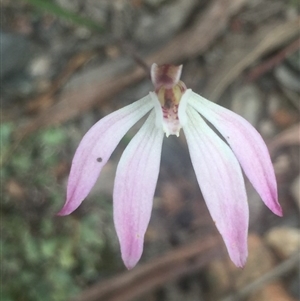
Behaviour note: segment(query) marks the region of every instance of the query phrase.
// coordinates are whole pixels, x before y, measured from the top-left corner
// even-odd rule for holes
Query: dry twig
[[[18,129],[18,137],[24,137],[42,127],[59,124],[77,116],[88,110],[95,105],[111,98],[123,89],[144,78],[146,73],[139,67],[125,74],[119,74],[101,81],[96,81],[92,83],[83,84],[75,90],[64,93],[60,98],[59,102],[32,120],[26,125]],[[211,4],[197,19],[196,23],[171,41],[160,50],[146,58],[145,61],[149,66],[154,62],[161,64],[178,62],[188,58],[196,56],[204,52],[211,44],[222,32],[228,22],[230,17],[238,11],[248,0],[214,0]]]
[[[85,52],[77,54],[71,58],[65,67],[59,75],[53,82],[51,86],[47,92],[28,102],[26,108],[29,113],[39,112],[43,112],[48,108],[55,103],[56,99],[55,100],[55,95],[63,86],[73,74],[97,53],[90,51],[89,52]]]
[[[222,300],[223,301],[236,301],[245,300],[243,299],[261,288],[268,283],[278,279],[279,278],[283,275],[299,266],[300,258],[298,253],[276,266],[272,271],[268,272],[248,285],[246,286],[236,293]]]
[[[169,281],[173,280],[179,277],[197,272],[202,267],[209,263],[213,259],[222,255],[224,248],[221,247],[221,241],[219,237],[202,238],[190,244],[169,252],[163,256],[146,264],[137,266],[135,269],[116,276],[111,279],[102,281],[85,291],[79,296],[71,300],[73,301],[129,301],[158,287]]]
[[[300,123],[296,124],[291,127],[275,136],[268,144],[269,152],[270,150],[271,155],[274,155],[278,149],[279,149],[286,146],[296,145],[300,145]]]
[[[230,51],[228,56],[224,58],[223,62],[220,66],[218,72],[209,80],[209,84],[205,90],[204,95],[211,100],[217,101],[228,86],[247,68],[262,56],[268,52],[286,43],[300,33],[300,26],[299,28],[300,16],[297,19],[290,21],[273,24],[269,24],[262,27],[260,29],[256,34],[243,41],[242,45],[235,47]]]
[[[2,156],[0,165],[4,164],[18,147],[23,139],[32,133],[44,127],[56,125],[62,123],[87,111],[97,104],[110,99],[127,87],[137,82],[147,76],[142,68],[138,67],[133,70],[124,74],[118,74],[98,81],[96,80],[92,83],[85,83],[73,90],[63,93],[55,104],[31,120],[26,124],[19,127],[15,132],[15,142],[9,151]],[[232,15],[236,13],[248,0],[215,0],[211,4],[197,19],[196,23],[176,37],[160,50],[145,59],[145,63],[150,65],[154,62],[159,64],[179,62],[183,60],[203,53],[222,32]]]
[[[300,39],[298,38],[287,46],[282,50],[273,56],[269,59],[263,62],[251,70],[246,77],[246,82],[251,82],[256,80],[264,74],[269,71],[273,69],[277,66],[287,57],[297,51],[300,47]]]

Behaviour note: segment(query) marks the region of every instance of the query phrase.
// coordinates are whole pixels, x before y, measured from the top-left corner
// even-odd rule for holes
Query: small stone
[[[272,114],[272,119],[277,126],[281,128],[286,128],[293,125],[298,120],[299,116],[298,112],[295,112],[295,110],[293,110],[282,107]]]
[[[5,187],[8,194],[11,197],[18,200],[24,200],[25,198],[26,193],[25,188],[21,186],[22,185],[13,179],[11,179],[6,183],[6,187]]]
[[[80,7],[80,1],[78,0],[55,0],[56,3],[60,6],[72,12],[78,12]]]
[[[282,258],[283,259],[289,258],[290,256],[296,252],[299,252],[300,242],[300,230],[295,228],[287,227],[276,227],[274,228],[273,228],[267,233],[265,237],[266,241],[274,250],[278,256]]]
[[[134,34],[134,38],[138,43],[151,46],[152,44],[158,45],[158,43],[164,43],[174,35],[181,27],[186,21],[190,14],[197,4],[198,1],[194,0],[187,0],[183,1],[173,1],[169,4],[164,5],[157,11],[157,15],[144,9],[140,13],[138,22],[139,26],[135,26],[133,36]]]
[[[276,128],[273,122],[268,119],[264,119],[266,120],[262,120],[259,125],[259,131],[264,138],[273,138],[277,133]]]
[[[115,59],[119,57],[120,57],[121,53],[121,49],[115,45],[109,45],[104,49],[107,56],[111,59]]]
[[[261,94],[257,87],[253,85],[246,85],[239,89],[233,96],[232,103],[231,107],[233,111],[242,116],[254,126],[256,126],[258,122],[260,116],[262,112],[263,102]]]
[[[93,20],[99,24],[103,26],[106,26],[107,21],[110,20],[111,16],[110,14],[112,5],[114,4],[114,1],[104,0],[98,1],[100,0],[85,0],[84,3],[85,3],[84,10],[85,16]]]
[[[34,58],[31,62],[29,66],[29,71],[31,75],[35,77],[46,76],[49,72],[50,67],[51,65],[51,61],[49,57],[45,56],[41,56]]]
[[[92,34],[91,30],[90,30],[86,27],[81,26],[81,27],[76,28],[74,31],[74,35],[76,35],[79,39],[86,40],[90,38],[91,38]]]
[[[286,20],[296,20],[299,16],[299,12],[298,10],[299,6],[297,2],[298,1],[292,2],[290,3],[293,4],[294,2],[294,5],[290,5],[286,6],[285,10],[284,11],[286,12],[284,12]]]
[[[300,78],[298,74],[286,66],[287,65],[282,64],[275,69],[275,76],[280,83],[281,84],[285,87],[292,90],[292,91],[299,92],[300,92],[300,86],[299,81],[300,83]]]

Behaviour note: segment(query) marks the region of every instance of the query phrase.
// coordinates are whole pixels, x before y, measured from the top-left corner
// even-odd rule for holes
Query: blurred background
[[[300,48],[299,4],[298,0],[82,0],[2,0],[1,61],[1,301],[69,300],[78,301],[191,301],[214,300],[285,301],[299,300],[299,219],[300,201],[299,172]],[[153,62],[183,64],[182,79],[188,87],[205,97],[240,114],[256,127],[266,141],[274,164],[284,216],[280,218],[270,213],[246,178],[250,211],[249,256],[245,269],[238,269],[230,262],[224,245],[209,215],[192,168],[184,136],[165,138],[160,173],[151,221],[146,235],[144,253],[138,266],[129,272],[123,266],[112,218],[112,193],[115,170],[122,152],[141,124],[134,126],[121,142],[104,169],[99,180],[85,202],[71,216],[59,217],[55,215],[64,204],[67,178],[75,150],[86,131],[100,118],[144,96],[153,89],[149,76],[149,67]]]

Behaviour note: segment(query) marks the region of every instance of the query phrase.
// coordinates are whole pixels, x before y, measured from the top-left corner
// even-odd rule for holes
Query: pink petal
[[[73,159],[67,189],[67,199],[65,205],[57,215],[67,215],[77,209],[82,202],[87,196],[94,185],[100,173],[102,168],[106,163],[119,142],[129,129],[153,107],[153,102],[149,95],[111,114],[110,114],[99,121],[85,134],[77,149]]]
[[[277,190],[277,185],[274,171],[270,156],[265,143],[260,135],[253,126],[244,119],[231,111],[209,101],[205,99],[193,92],[191,92],[191,96],[188,103],[192,106],[210,122],[215,126],[218,131],[222,134],[232,149],[240,163],[245,173],[254,187],[257,191],[268,208],[277,215],[282,216],[282,210],[278,201]]]
[[[150,219],[154,194],[159,171],[162,144],[163,138],[163,130],[155,126],[155,114],[152,112],[143,126],[126,148],[122,156],[117,169],[114,187],[114,221],[117,234],[119,239],[123,262],[129,270],[136,265],[140,258],[143,250],[144,236]]]
[[[247,237],[249,213],[244,182],[240,166],[232,151],[225,142],[220,139],[193,108],[189,106],[187,107],[188,123],[183,128],[187,141],[193,165],[199,185],[211,215],[217,227],[225,242],[231,260],[239,267],[243,267],[246,261],[247,255]]]

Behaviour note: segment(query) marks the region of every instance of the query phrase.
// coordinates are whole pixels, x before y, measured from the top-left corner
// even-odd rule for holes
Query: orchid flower
[[[148,113],[149,114],[144,124],[125,149],[117,168],[113,194],[114,222],[121,249],[122,258],[127,268],[131,269],[137,264],[143,252],[144,236],[150,219],[154,194],[158,178],[164,134],[179,136],[181,127],[186,138],[195,174],[210,213],[224,241],[231,259],[237,267],[244,267],[247,256],[247,238],[249,214],[245,186],[241,167],[267,207],[278,216],[282,216],[282,210],[277,198],[277,186],[274,171],[266,145],[258,132],[248,122],[238,115],[218,105],[207,100],[186,87],[180,79],[182,66],[165,65],[159,66],[153,64],[151,68],[151,77],[155,90],[143,98],[106,116],[94,125],[84,136],[76,151],[72,164],[68,183],[66,203],[58,215],[68,215],[76,209],[88,195],[95,183],[103,167],[122,138],[135,123]],[[224,139],[222,139],[207,124],[204,118],[210,122]]]

